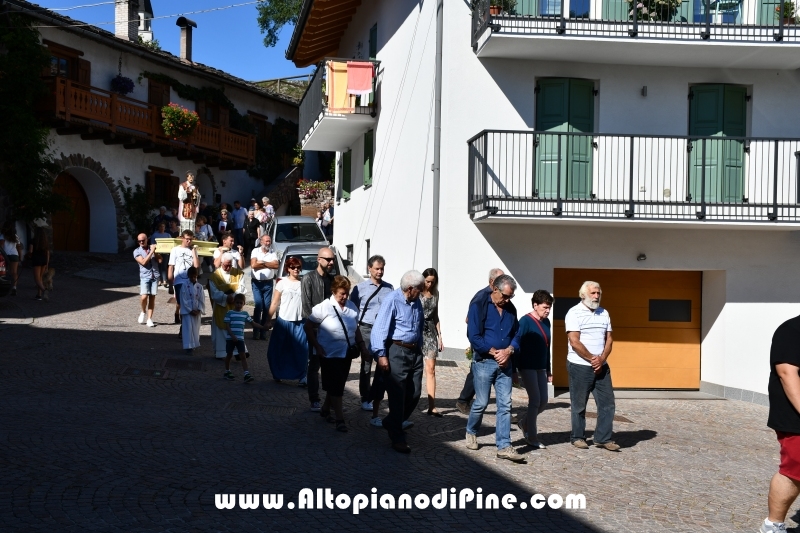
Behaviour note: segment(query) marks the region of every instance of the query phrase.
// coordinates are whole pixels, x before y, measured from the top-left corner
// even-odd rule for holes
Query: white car
[[[288,246],[301,244],[316,245],[319,247],[330,245],[322,231],[316,223],[315,219],[311,217],[295,216],[283,216],[275,218],[270,229],[270,235],[272,239],[272,246],[280,258]]]

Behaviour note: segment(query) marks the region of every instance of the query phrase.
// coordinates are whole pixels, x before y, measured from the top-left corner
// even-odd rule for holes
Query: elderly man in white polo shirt
[[[252,251],[250,263],[252,276],[252,289],[255,305],[253,321],[265,326],[271,317],[269,313],[272,297],[273,283],[279,263],[277,255],[271,247],[271,237],[265,233],[260,239],[260,246]],[[260,330],[260,335],[255,327],[253,333],[253,340],[266,340],[266,328]]]
[[[573,445],[580,449],[588,449],[585,434],[585,411],[590,392],[593,396],[597,407],[597,422],[593,440],[595,445],[610,451],[618,451],[620,447],[611,440],[615,410],[615,402],[610,369],[607,363],[612,347],[612,331],[609,314],[600,304],[602,290],[597,282],[585,281],[578,292],[581,302],[568,311],[565,318],[565,324],[568,337],[568,350],[567,363],[571,404],[571,418],[572,426],[570,439]]]

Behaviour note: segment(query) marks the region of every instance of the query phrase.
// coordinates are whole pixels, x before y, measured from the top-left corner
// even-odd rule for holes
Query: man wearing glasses
[[[180,303],[180,290],[183,284],[189,282],[187,271],[191,267],[199,268],[200,262],[197,253],[197,247],[193,245],[194,233],[190,230],[184,230],[181,235],[182,244],[171,248],[168,265],[168,278],[174,288],[176,303],[176,309],[175,314],[178,318],[179,324]]]
[[[472,370],[476,398],[472,405],[468,420],[466,432],[466,447],[471,450],[478,450],[477,434],[480,427],[483,414],[487,406],[492,385],[495,389],[497,414],[495,435],[498,458],[516,462],[524,462],[526,457],[517,453],[511,445],[510,435],[511,421],[511,394],[512,388],[511,365],[511,356],[519,347],[517,311],[511,300],[518,285],[511,276],[502,275],[495,278],[493,291],[488,299],[474,302],[469,306],[467,334],[473,350],[473,361]]]
[[[139,246],[133,253],[134,260],[139,264],[140,278],[141,312],[138,319],[138,324],[144,324],[146,322],[148,327],[155,327],[152,319],[160,275],[158,263],[160,258],[156,255],[155,246],[150,247],[148,244],[148,239],[146,234],[142,233],[137,236],[137,241]]]
[[[331,296],[331,284],[334,278],[332,273],[335,266],[335,257],[333,251],[327,247],[323,247],[318,250],[317,268],[304,276],[301,283],[302,316],[305,320],[312,312],[313,307]],[[318,355],[314,351],[313,347],[309,346],[309,357],[307,378],[308,394],[311,411],[317,412],[321,411],[321,404],[319,394],[319,371],[320,367]]]

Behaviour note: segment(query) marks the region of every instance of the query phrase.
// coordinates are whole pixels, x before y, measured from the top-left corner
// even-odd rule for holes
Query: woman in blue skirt
[[[300,274],[303,262],[297,257],[288,257],[285,263],[284,277],[275,286],[269,311],[270,317],[278,310],[278,315],[272,331],[267,354],[271,372],[274,380],[279,381],[284,379],[304,381],[306,377],[308,358],[308,348],[306,335],[303,328]]]

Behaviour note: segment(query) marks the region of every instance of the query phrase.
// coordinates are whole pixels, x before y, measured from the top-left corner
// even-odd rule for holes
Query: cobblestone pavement
[[[66,262],[50,302],[35,302],[30,270],[23,270],[19,296],[0,299],[0,360],[2,419],[0,426],[0,522],[2,531],[176,531],[452,531],[643,532],[755,531],[765,516],[767,485],[778,464],[778,445],[765,424],[767,409],[737,401],[619,400],[615,439],[624,447],[619,454],[597,449],[577,450],[568,443],[569,404],[557,399],[541,416],[541,439],[549,449],[535,452],[523,445],[519,430],[511,431],[515,445],[529,460],[519,466],[495,458],[493,405],[486,414],[478,452],[464,448],[465,419],[453,406],[467,368],[444,366],[437,368],[440,409],[446,414],[441,420],[416,413],[407,439],[414,452],[407,456],[391,451],[386,433],[369,425],[369,414],[359,409],[354,364],[345,397],[348,434],[338,433],[317,414],[309,412],[306,392],[291,382],[273,383],[266,362],[266,342],[249,341],[255,383],[243,385],[238,364],[235,383],[222,380],[222,363],[210,357],[208,324],[204,326],[200,356],[184,357],[165,292],[158,295],[155,330],[138,325],[138,289],[74,277]],[[476,509],[473,501],[466,509],[365,510],[355,516],[351,510],[288,510],[302,488],[330,488],[334,494],[370,494],[373,486],[379,494],[435,494],[444,489],[483,488],[483,494],[514,494],[520,501],[534,495],[584,493],[586,510]],[[217,510],[216,493],[285,494],[282,510]],[[163,370],[175,360],[203,363],[200,370],[167,368],[166,378],[125,375],[126,369]],[[515,389],[515,405],[525,402]]]

